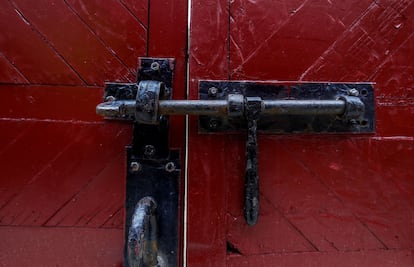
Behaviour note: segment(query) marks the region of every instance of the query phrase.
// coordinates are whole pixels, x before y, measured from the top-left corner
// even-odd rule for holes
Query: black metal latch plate
[[[268,115],[262,115],[258,121],[258,131],[261,132],[277,134],[292,133],[375,133],[375,112],[373,88],[371,83],[326,83],[310,82],[298,83],[270,82],[272,83],[237,81],[199,81],[199,99],[204,100],[221,100],[226,99],[229,94],[241,94],[246,97],[260,97],[264,100],[335,100],[342,96],[352,95],[357,97],[364,103],[365,109],[363,116],[359,119],[345,120],[339,116],[335,115],[280,115],[276,116]],[[199,131],[203,133],[226,132],[234,132],[245,131],[246,127],[246,122],[244,117],[222,117],[200,116],[199,121]]]

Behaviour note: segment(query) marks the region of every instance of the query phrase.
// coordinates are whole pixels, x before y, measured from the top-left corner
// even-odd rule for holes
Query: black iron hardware
[[[128,263],[131,267],[152,266],[158,266],[158,240],[157,207],[155,200],[151,197],[144,197],[139,200],[134,211],[129,229],[127,245],[127,255]]]
[[[375,128],[375,115],[373,89],[371,83],[355,83],[351,84],[329,83],[286,83],[278,82],[270,83],[226,81],[201,81],[199,85],[199,98],[203,101],[209,101],[213,105],[222,101],[226,110],[221,110],[219,114],[211,112],[208,116],[199,116],[199,131],[207,133],[244,131],[247,127],[246,160],[245,185],[244,194],[244,214],[247,224],[252,225],[257,223],[259,208],[259,181],[257,153],[257,131],[277,134],[292,133],[373,133]],[[223,116],[227,112],[228,116]]]
[[[317,83],[313,82],[295,83],[274,82],[270,83],[239,81],[199,81],[199,100],[170,100],[171,92],[171,84],[167,84],[160,79],[154,79],[153,73],[160,71],[160,65],[155,66],[151,62],[148,72],[152,75],[147,79],[140,79],[140,83],[122,84],[107,84],[106,101],[97,106],[97,113],[108,118],[132,120],[141,127],[163,127],[167,115],[178,115],[182,114],[199,115],[199,129],[201,133],[226,132],[236,132],[247,128],[245,191],[245,204],[244,211],[246,222],[250,225],[256,224],[259,212],[259,182],[257,152],[257,131],[277,133],[373,133],[375,129],[375,115],[373,89],[371,83]],[[144,158],[153,153],[153,149],[147,145],[144,149]],[[156,152],[156,143],[151,143]]]
[[[127,147],[126,209],[124,260],[124,266],[129,267],[178,266],[179,259],[178,252],[179,199],[180,155],[178,150],[171,150],[169,146],[169,116],[156,116],[156,123],[142,123],[134,121],[132,145]],[[106,83],[104,101],[116,103],[132,99],[138,94],[144,99],[154,91],[162,84],[162,99],[169,99],[171,95],[174,64],[174,60],[166,58],[140,58],[138,72],[137,83]],[[142,113],[143,119],[151,120],[151,108],[156,108],[155,103],[148,103],[142,106]]]

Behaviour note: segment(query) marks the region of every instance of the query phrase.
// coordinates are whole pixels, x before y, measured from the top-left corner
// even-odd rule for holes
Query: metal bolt
[[[168,162],[165,166],[165,170],[168,172],[172,172],[175,171],[176,167],[174,163],[172,162]]]
[[[211,97],[216,97],[218,92],[218,89],[216,87],[212,87],[208,89],[208,95]]]
[[[154,156],[155,155],[155,151],[156,151],[154,146],[152,145],[146,145],[144,148],[144,154],[145,156],[150,158]]]
[[[349,90],[348,93],[350,96],[359,96],[359,91],[357,89],[353,88]]]
[[[216,129],[218,126],[218,121],[215,119],[210,119],[209,124],[209,128],[212,129]]]
[[[106,97],[105,100],[107,102],[111,102],[116,100],[116,98],[114,96],[110,95]]]
[[[151,69],[154,71],[158,71],[160,68],[160,64],[157,62],[153,62],[151,65]]]
[[[130,170],[133,172],[137,172],[141,170],[142,166],[139,162],[134,162],[136,161],[132,162],[131,162],[130,166]]]

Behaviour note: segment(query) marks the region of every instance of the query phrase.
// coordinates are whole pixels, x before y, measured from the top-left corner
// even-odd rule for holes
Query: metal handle
[[[158,256],[158,247],[157,240],[158,228],[156,215],[157,211],[157,204],[152,197],[145,197],[139,200],[135,208],[128,234],[127,253],[127,258],[129,267],[155,267],[158,263],[157,254]]]
[[[259,212],[259,186],[258,163],[257,124],[262,108],[262,99],[259,97],[246,97],[245,104],[246,109],[245,111],[245,115],[247,122],[247,130],[246,153],[246,163],[244,195],[245,199],[244,206],[244,215],[247,224],[252,225],[257,223]]]

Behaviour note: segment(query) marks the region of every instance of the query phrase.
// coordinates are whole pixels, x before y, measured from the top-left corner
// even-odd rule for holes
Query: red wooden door
[[[95,106],[102,101],[104,81],[135,82],[138,60],[140,56],[176,57],[174,98],[184,98],[185,55],[187,20],[187,3],[182,1],[151,0],[151,6],[148,0],[87,0],[49,1],[6,0],[0,2],[0,143],[0,266],[123,266],[125,186],[125,146],[131,142],[132,133],[130,124],[107,122],[95,114]],[[172,146],[183,147],[183,118],[175,118],[173,124]]]
[[[226,80],[337,81],[345,82],[376,81],[376,134],[352,136],[318,135],[259,135],[260,217],[257,225],[248,227],[243,217],[243,195],[245,159],[245,136],[224,134],[207,135],[198,133],[197,118],[191,118],[189,123],[188,166],[188,211],[187,266],[413,266],[414,218],[414,181],[413,120],[414,116],[413,95],[414,1],[363,1],[359,0],[335,1],[297,1],[251,0],[229,1],[194,0],[191,7],[190,50],[190,77],[189,98],[198,99],[198,83],[199,79]]]
[[[413,26],[414,5],[412,1],[287,1],[232,1],[192,0],[191,5],[191,23],[189,35],[189,98],[196,99],[199,79],[228,80],[374,81],[376,90],[377,133],[370,136],[259,136],[261,212],[257,226],[247,226],[242,217],[245,136],[224,134],[208,135],[198,134],[196,117],[189,120],[186,252],[186,266],[260,265],[265,266],[413,266],[413,189],[413,102]],[[0,263],[5,266],[122,266],[124,212],[125,154],[124,146],[131,141],[131,125],[104,121],[93,113],[95,105],[101,101],[103,81],[129,82],[135,80],[137,56],[176,57],[174,99],[185,99],[187,1],[133,1],[129,0],[109,1],[86,0],[48,1],[7,0],[0,3],[0,95],[1,146],[0,151]],[[172,118],[172,146],[184,148],[183,118]]]

